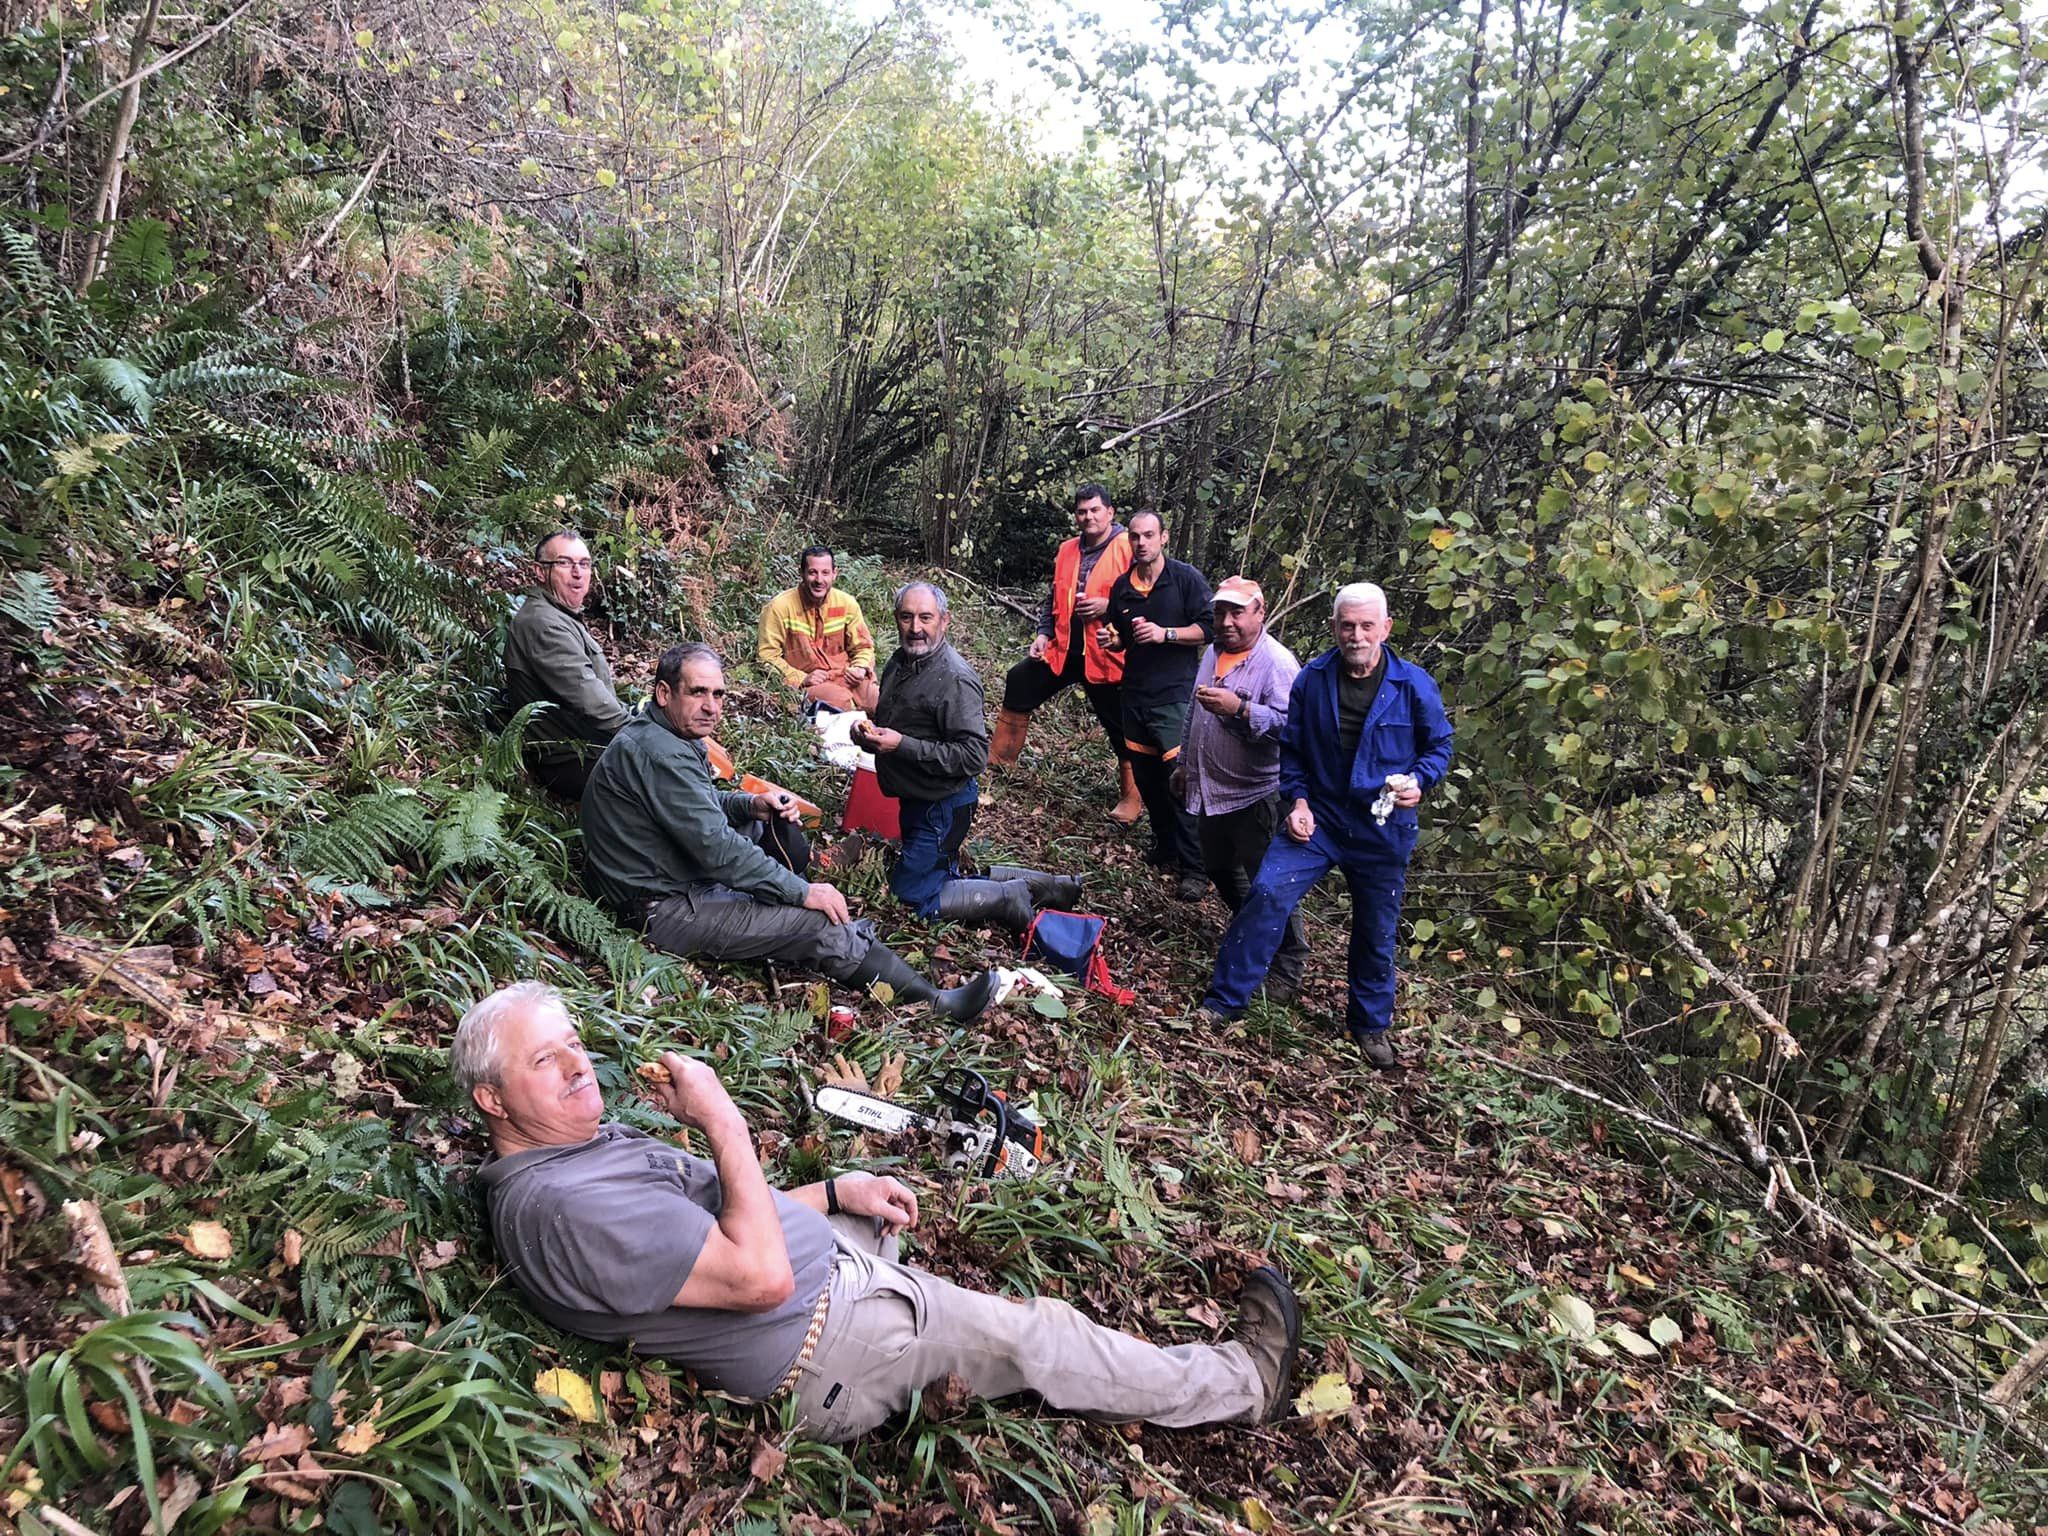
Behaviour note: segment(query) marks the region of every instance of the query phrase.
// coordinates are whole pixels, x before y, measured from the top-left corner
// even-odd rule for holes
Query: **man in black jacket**
[[[894,599],[899,646],[882,671],[879,702],[870,720],[855,724],[854,743],[874,753],[880,788],[900,802],[902,849],[888,879],[893,893],[922,916],[1002,926],[1015,933],[1026,930],[1038,905],[1072,906],[1080,896],[1080,881],[1014,866],[994,865],[985,879],[962,879],[957,861],[978,803],[977,777],[987,764],[989,741],[982,680],[946,638],[951,617],[946,594],[932,583],[919,581],[903,586]]]
[[[1194,680],[1203,650],[1213,640],[1212,591],[1205,577],[1191,565],[1165,557],[1166,531],[1157,513],[1141,510],[1128,521],[1133,563],[1110,590],[1107,621],[1115,630],[1126,659],[1122,687],[1122,717],[1128,757],[1153,830],[1149,861],[1179,876],[1175,894],[1182,901],[1200,901],[1208,888],[1193,820],[1171,788],[1171,773],[1183,740]]]

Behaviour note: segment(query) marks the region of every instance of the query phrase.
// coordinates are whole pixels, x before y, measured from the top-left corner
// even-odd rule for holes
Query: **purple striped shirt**
[[[1286,723],[1289,693],[1300,665],[1291,651],[1267,633],[1219,684],[1247,701],[1244,713],[1226,718],[1192,702],[1179,765],[1186,770],[1188,811],[1200,815],[1224,815],[1271,796],[1277,790],[1281,733]],[[1211,645],[1202,655],[1195,687],[1217,686],[1217,648]]]

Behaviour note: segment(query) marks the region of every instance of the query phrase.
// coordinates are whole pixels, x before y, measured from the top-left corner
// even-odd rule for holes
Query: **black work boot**
[[[1355,1030],[1350,1031],[1350,1038],[1358,1046],[1369,1065],[1380,1070],[1391,1070],[1398,1067],[1399,1061],[1391,1039],[1391,1029],[1382,1029],[1377,1031]]]
[[[1292,1287],[1277,1267],[1267,1264],[1250,1272],[1245,1278],[1240,1298],[1240,1317],[1232,1336],[1245,1347],[1252,1359],[1264,1391],[1263,1421],[1280,1417],[1286,1405],[1295,1370],[1302,1325],[1301,1306]]]
[[[940,888],[938,916],[947,921],[994,925],[1019,935],[1030,926],[1033,913],[1032,891],[1022,879],[950,879]]]
[[[995,865],[986,870],[987,878],[996,881],[1024,881],[1029,889],[1033,906],[1066,909],[1078,906],[1083,898],[1083,877],[1060,875],[1019,866]]]
[[[1183,868],[1179,874],[1175,889],[1175,899],[1181,902],[1199,902],[1206,897],[1210,884],[1208,877],[1199,871]]]
[[[993,969],[977,974],[953,989],[940,990],[909,966],[905,960],[881,942],[875,942],[845,981],[864,989],[877,980],[890,986],[895,1000],[928,1004],[937,1015],[963,1021],[975,1019],[988,1007],[998,980]]]

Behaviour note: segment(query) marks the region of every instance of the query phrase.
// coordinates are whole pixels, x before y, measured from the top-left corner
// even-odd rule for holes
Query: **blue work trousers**
[[[896,898],[925,918],[937,915],[941,890],[948,881],[959,878],[958,854],[966,839],[978,801],[978,787],[971,779],[963,788],[941,800],[899,799],[901,844],[899,856],[887,879]]]
[[[1382,851],[1367,852],[1346,847],[1320,824],[1308,844],[1297,843],[1282,830],[1273,837],[1247,897],[1225,933],[1204,1006],[1231,1017],[1239,1016],[1264,980],[1287,931],[1289,919],[1313,886],[1334,866],[1342,870],[1353,901],[1348,963],[1347,1029],[1355,1037],[1389,1028],[1396,994],[1395,938],[1407,871],[1407,859],[1389,860]]]

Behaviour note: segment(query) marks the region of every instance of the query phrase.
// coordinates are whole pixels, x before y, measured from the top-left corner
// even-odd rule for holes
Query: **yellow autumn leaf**
[[[1429,543],[1433,549],[1441,551],[1449,547],[1457,539],[1457,531],[1450,527],[1438,527],[1433,529],[1429,537]]]
[[[198,1257],[216,1260],[227,1260],[233,1257],[233,1246],[231,1237],[224,1225],[214,1221],[196,1221],[179,1241],[189,1252]]]
[[[534,1389],[538,1395],[559,1397],[576,1418],[585,1423],[597,1423],[598,1416],[593,1389],[584,1377],[568,1369],[556,1368],[541,1373],[535,1378]]]
[[[1354,1396],[1350,1385],[1341,1373],[1331,1372],[1318,1376],[1312,1384],[1295,1399],[1295,1408],[1301,1414],[1318,1417],[1334,1416],[1347,1410],[1354,1404]]]
[[[382,1407],[381,1397],[376,1400],[368,1414],[345,1429],[337,1436],[336,1447],[345,1456],[363,1456],[385,1437],[375,1426],[375,1420]]]
[[[1252,1532],[1263,1534],[1271,1531],[1274,1526],[1273,1516],[1260,1499],[1255,1496],[1246,1496],[1240,1501],[1244,1523]]]

